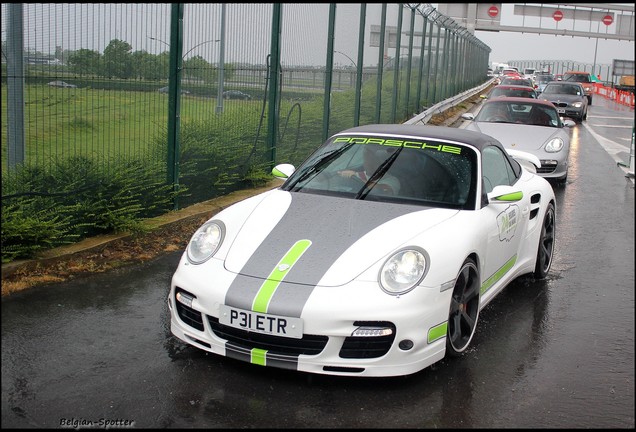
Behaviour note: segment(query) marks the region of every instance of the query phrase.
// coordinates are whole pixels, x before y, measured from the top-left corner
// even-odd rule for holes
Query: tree
[[[160,56],[151,54],[144,50],[139,51],[135,51],[132,55],[134,69],[132,77],[150,80],[158,80],[163,78],[167,75],[162,69],[161,60]]]
[[[185,79],[198,79],[204,82],[209,83],[213,83],[216,75],[214,68],[202,57],[198,55],[188,59],[183,62],[183,68],[184,72],[183,77]]]
[[[68,59],[68,64],[72,72],[82,75],[93,74],[98,74],[99,70],[99,65],[101,61],[101,56],[97,51],[86,49],[80,49],[69,54]]]
[[[102,75],[109,78],[113,77],[127,79],[133,77],[134,70],[133,58],[131,52],[133,47],[128,43],[118,39],[113,39],[104,50],[103,59]]]

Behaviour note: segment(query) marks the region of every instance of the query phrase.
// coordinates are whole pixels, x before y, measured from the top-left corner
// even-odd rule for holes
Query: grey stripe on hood
[[[309,240],[313,243],[293,266],[275,291],[268,308],[268,313],[278,315],[299,317],[306,302],[315,286],[336,260],[354,243],[371,230],[392,219],[411,212],[424,210],[419,206],[391,204],[292,192],[292,201],[286,213],[248,260],[228,290],[225,301],[227,305],[251,311],[253,301],[262,284],[293,245],[300,240]]]

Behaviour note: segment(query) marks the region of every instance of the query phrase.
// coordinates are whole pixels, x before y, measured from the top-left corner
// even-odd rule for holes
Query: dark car
[[[568,117],[581,121],[587,119],[588,104],[588,100],[586,96],[582,85],[578,82],[558,81],[548,82],[543,92],[539,96],[539,100],[546,100],[550,102],[556,107],[559,114]]]
[[[251,96],[250,95],[237,90],[230,90],[223,92],[223,99],[228,99],[250,100]]]
[[[536,90],[531,87],[525,86],[509,85],[501,84],[492,88],[492,90],[486,95],[480,96],[484,99],[492,99],[492,98],[505,96],[510,97],[524,97],[536,99],[538,98],[538,94]]]
[[[540,94],[544,89],[547,84],[551,81],[555,81],[554,75],[550,74],[537,74],[536,77],[535,81],[537,86],[537,90]]]
[[[575,82],[582,83],[585,93],[588,100],[588,104],[592,105],[594,89],[594,84],[595,80],[590,73],[586,72],[576,71],[568,71],[563,74],[562,81]]]

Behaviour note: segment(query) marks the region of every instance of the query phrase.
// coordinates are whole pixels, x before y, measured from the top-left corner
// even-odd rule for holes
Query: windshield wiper
[[[383,162],[369,178],[368,180],[356,196],[355,199],[365,199],[377,181],[386,173],[398,156],[403,149],[403,147],[399,147],[396,151]]]
[[[302,181],[309,179],[310,176],[314,176],[320,173],[324,169],[328,166],[328,164],[334,160],[339,156],[353,144],[349,143],[338,149],[336,149],[326,153],[311,166],[311,167],[301,174],[299,176],[294,182],[289,184],[285,186],[284,190],[289,191]]]

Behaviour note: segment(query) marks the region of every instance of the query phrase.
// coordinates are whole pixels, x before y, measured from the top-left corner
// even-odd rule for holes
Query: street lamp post
[[[353,65],[356,70],[357,68],[357,64],[346,54],[342,52],[335,50],[333,51],[336,53],[338,53],[346,57],[350,60]]]
[[[210,40],[202,42],[194,46],[184,54],[182,56],[183,59],[191,52],[195,49],[205,44],[210,43],[220,42],[220,39],[216,39],[214,40]],[[170,44],[160,39],[154,37],[148,36],[149,39],[162,43],[168,47],[169,48],[170,48]]]
[[[338,53],[346,57],[353,65],[354,69],[357,73],[357,64],[346,54],[342,52],[335,50],[334,49],[334,53]],[[353,75],[349,73],[350,81],[349,85],[352,86],[354,85],[353,81]]]
[[[220,42],[219,65],[218,82],[218,86],[217,102],[216,113],[218,114],[223,112],[223,99],[224,71],[224,66],[225,36],[225,23],[226,5],[224,2],[221,6],[221,26],[220,33],[221,31]]]

